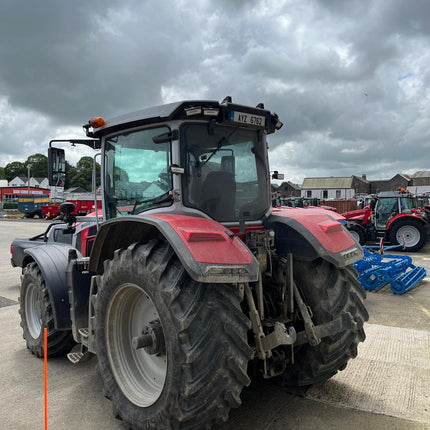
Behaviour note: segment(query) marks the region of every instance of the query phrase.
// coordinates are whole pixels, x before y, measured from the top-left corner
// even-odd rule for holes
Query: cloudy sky
[[[81,126],[94,116],[110,117],[150,106],[179,100],[200,98],[220,101],[229,94],[236,103],[254,105],[263,101],[266,108],[277,113],[285,124],[281,131],[269,137],[271,168],[283,172],[288,180],[301,184],[304,177],[366,175],[368,179],[390,178],[399,172],[406,173],[430,169],[430,1],[424,0],[269,0],[156,0],[73,0],[0,0],[0,167],[12,161],[23,161],[36,152],[45,154],[50,138],[84,138]],[[73,165],[82,156],[90,152],[67,152],[67,157]]]

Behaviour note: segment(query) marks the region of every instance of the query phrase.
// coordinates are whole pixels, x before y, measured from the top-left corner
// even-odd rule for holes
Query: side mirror
[[[54,186],[63,186],[64,184],[66,170],[65,169],[65,153],[64,149],[49,147],[48,150],[48,173],[49,185]]]
[[[279,171],[274,171],[272,175],[272,179],[283,180],[284,180],[284,174],[277,172]]]
[[[72,213],[76,208],[76,204],[69,202],[65,202],[61,204],[59,208],[61,214],[62,212],[63,216],[63,220],[68,224],[70,231],[70,228],[76,220],[76,218]]]

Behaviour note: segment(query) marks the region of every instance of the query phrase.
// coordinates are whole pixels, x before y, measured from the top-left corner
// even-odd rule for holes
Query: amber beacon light
[[[91,126],[91,127],[95,128],[99,128],[104,126],[105,124],[105,122],[103,118],[99,117],[92,117],[89,122]]]

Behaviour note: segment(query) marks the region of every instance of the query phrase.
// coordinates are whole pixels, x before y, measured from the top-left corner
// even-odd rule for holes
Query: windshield
[[[266,212],[270,206],[265,150],[265,140],[259,140],[257,131],[236,127],[202,124],[188,124],[182,127],[182,143],[185,150],[183,164],[185,171],[183,178],[183,197],[185,205],[200,209],[216,220],[221,221],[256,220],[261,218]]]
[[[172,203],[169,192],[172,188],[172,180],[169,168],[171,164],[171,154],[170,143],[154,143],[152,138],[169,131],[166,126],[152,129],[136,131],[122,134],[106,139],[105,144],[106,149],[105,166],[105,187],[107,207],[107,218],[113,218],[124,215],[136,214],[155,207],[166,206]]]
[[[389,219],[398,214],[399,213],[398,200],[395,196],[392,198],[382,198],[378,199],[376,210],[377,220],[376,224],[377,228],[385,228]]]
[[[406,198],[402,197],[400,200],[401,209],[401,213],[411,213],[413,212],[413,208],[416,208],[417,206],[415,199],[416,198]]]

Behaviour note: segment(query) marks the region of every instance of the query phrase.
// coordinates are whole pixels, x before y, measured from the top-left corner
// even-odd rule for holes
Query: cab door
[[[399,203],[397,198],[379,198],[376,204],[375,211],[375,222],[377,230],[385,230],[388,222],[391,218],[399,213]]]

